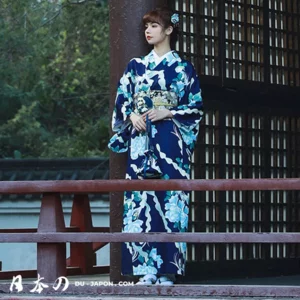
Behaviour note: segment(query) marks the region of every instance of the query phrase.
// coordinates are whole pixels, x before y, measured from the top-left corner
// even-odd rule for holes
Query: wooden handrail
[[[237,190],[241,191],[250,190],[254,191],[261,190],[300,190],[300,178],[292,178],[272,179],[266,178],[264,179],[214,179],[178,180],[174,179],[170,180],[99,180],[76,180],[72,181],[68,180],[58,181],[0,181],[0,194],[32,194],[49,193],[72,194],[100,193],[107,192],[115,192],[135,190],[142,190],[147,191],[152,190],[156,191],[173,190],[198,191],[230,191]]]
[[[121,232],[107,233],[80,232],[80,234],[76,233],[58,232],[47,232],[45,233],[0,233],[0,242],[9,243],[64,243],[68,242],[75,243],[86,243],[101,242],[105,243],[122,242],[179,242],[202,243],[300,243],[300,233],[289,232],[281,233],[229,233],[197,233],[193,232],[181,233],[160,233],[156,232],[146,233],[119,233]]]

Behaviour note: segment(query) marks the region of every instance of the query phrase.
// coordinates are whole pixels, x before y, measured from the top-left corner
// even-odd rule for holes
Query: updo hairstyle
[[[143,22],[144,26],[148,23],[157,23],[162,26],[165,31],[169,26],[173,26],[173,31],[171,35],[171,46],[174,47],[177,40],[178,31],[178,27],[179,23],[175,24],[171,22],[171,19],[174,14],[174,12],[167,7],[163,7],[161,8],[157,8],[145,14],[143,18]]]

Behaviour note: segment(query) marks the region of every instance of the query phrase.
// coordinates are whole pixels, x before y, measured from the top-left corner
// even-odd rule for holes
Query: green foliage
[[[0,14],[0,157],[48,157],[87,157],[105,155],[108,137],[109,69],[108,7],[105,1],[94,3],[87,1],[81,4],[70,4],[66,1],[22,0],[14,2],[6,0],[2,0]]]
[[[33,102],[31,105],[27,106],[23,105],[18,112],[12,119],[8,120],[5,124],[1,126],[0,144],[0,148],[2,152],[6,153],[12,152],[14,158],[16,156],[13,154],[19,152],[21,157],[23,152],[25,156],[29,153],[33,156],[39,155],[42,147],[41,135],[41,131],[42,131],[40,122],[36,118],[37,102]]]

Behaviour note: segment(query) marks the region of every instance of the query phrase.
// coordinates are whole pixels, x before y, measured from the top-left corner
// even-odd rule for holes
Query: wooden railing
[[[137,233],[109,233],[107,228],[94,228],[92,224],[88,195],[93,192],[97,194],[129,190],[153,190],[157,191],[170,190],[200,191],[267,190],[300,190],[300,179],[296,178],[288,179],[243,179],[211,180],[109,180],[77,181],[38,181],[0,182],[0,194],[42,194],[42,200],[38,229],[10,229],[0,230],[0,243],[37,243],[37,272],[43,276],[47,282],[53,282],[57,277],[73,274],[90,274],[109,270],[94,269],[93,253],[95,249],[109,243],[130,241],[135,242],[141,241],[150,242],[181,242],[204,243],[300,243],[300,233],[295,232],[283,233]],[[167,295],[171,294],[182,295],[214,295],[291,296],[300,295],[300,287],[266,287],[226,286],[192,286],[187,287],[174,285],[171,290],[164,287],[151,287],[152,294],[161,295]],[[61,194],[73,194],[73,206],[70,227],[65,227],[61,200]],[[101,292],[122,294],[149,293],[146,287],[138,287],[133,291],[130,287],[119,289],[115,287],[102,287]],[[69,241],[71,245],[71,254],[68,268],[66,258],[66,245]]]
[[[59,233],[104,232],[109,232],[109,227],[94,227],[92,224],[92,218],[89,200],[87,194],[75,194],[73,197],[73,202],[71,214],[70,225],[65,227],[64,215],[63,212],[60,192],[44,192],[43,187],[43,181],[27,182],[23,182],[19,181],[11,182],[0,181],[0,194],[42,194],[38,228],[22,228],[0,229],[0,242],[4,242],[12,237],[19,237],[26,242],[26,236],[30,238],[41,234]],[[44,243],[42,239],[37,239],[37,270],[0,271],[0,279],[11,279],[13,275],[19,274],[23,277],[33,278],[37,278],[37,273],[44,274],[47,281],[53,281],[53,279],[63,275],[81,275],[109,273],[109,266],[96,266],[96,256],[95,252],[108,244],[107,242],[77,243],[70,243],[70,257],[66,259],[66,243]],[[44,181],[56,186],[59,181]],[[13,192],[9,192],[12,188]]]

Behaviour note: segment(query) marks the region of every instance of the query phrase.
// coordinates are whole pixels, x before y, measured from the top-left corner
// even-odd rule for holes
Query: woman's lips
[[[147,36],[147,38],[146,36],[147,40],[149,40],[153,37]]]

